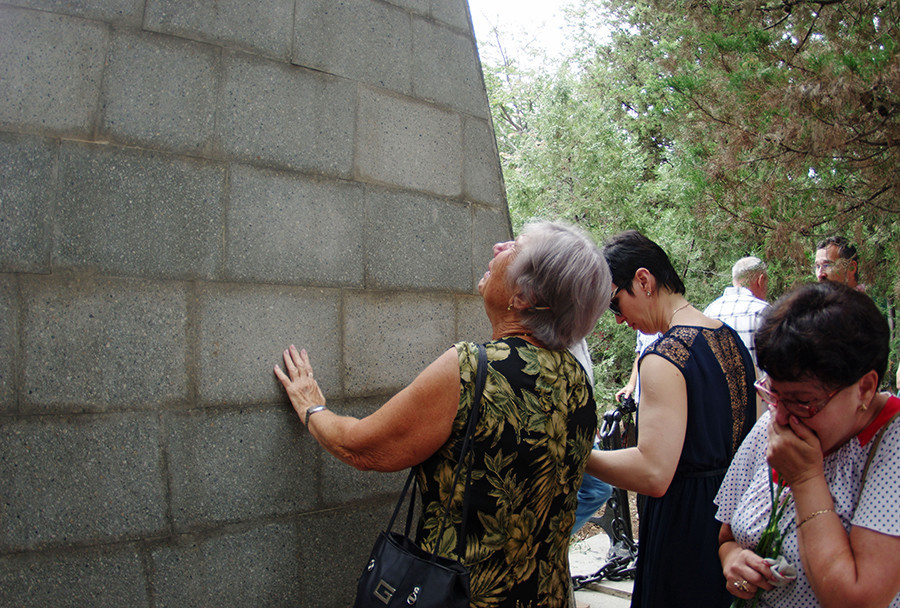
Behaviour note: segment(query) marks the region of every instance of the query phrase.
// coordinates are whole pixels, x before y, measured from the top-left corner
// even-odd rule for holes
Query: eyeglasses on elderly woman
[[[797,399],[790,399],[782,397],[772,390],[769,385],[769,378],[765,373],[761,378],[753,384],[762,401],[768,405],[773,407],[780,403],[787,411],[799,418],[812,418],[825,408],[834,397],[838,393],[846,387],[839,387],[824,398],[820,400],[816,399],[807,400]]]

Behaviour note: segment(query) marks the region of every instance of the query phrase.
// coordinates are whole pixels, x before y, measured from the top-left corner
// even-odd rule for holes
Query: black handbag
[[[425,551],[408,538],[413,517],[416,491],[415,467],[413,466],[386,530],[380,533],[373,548],[366,568],[359,579],[354,608],[414,607],[419,608],[468,608],[470,601],[469,571],[458,561],[437,555],[437,545],[432,553]],[[470,446],[477,422],[487,371],[487,359],[484,345],[479,345],[479,357],[476,378],[475,396],[458,462],[455,468],[452,487],[456,486],[466,454]],[[412,491],[404,534],[392,532],[393,524],[412,484]],[[463,501],[463,518],[458,540],[458,555],[463,555],[465,542],[465,525],[468,502],[468,487],[470,480],[470,469]],[[442,538],[450,503],[441,522],[438,538]]]

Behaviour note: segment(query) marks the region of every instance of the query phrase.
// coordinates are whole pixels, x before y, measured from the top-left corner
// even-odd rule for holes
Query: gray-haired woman
[[[567,548],[574,520],[577,492],[597,427],[596,410],[586,371],[567,349],[590,332],[608,304],[611,281],[608,267],[599,248],[587,235],[568,225],[540,222],[528,226],[517,240],[494,245],[494,256],[478,285],[492,329],[492,340],[486,344],[489,367],[474,444],[465,556],[455,556],[455,530],[448,530],[440,540],[439,554],[462,560],[470,568],[473,607],[568,606],[571,599]],[[473,401],[477,351],[475,343],[459,342],[428,366],[412,383],[362,421],[322,409],[325,399],[314,379],[307,352],[291,347],[283,353],[286,371],[275,368],[295,410],[319,443],[340,460],[362,470],[392,471],[416,465],[423,505],[415,542],[430,552],[438,541],[438,525],[451,491],[457,496],[451,506],[452,522],[461,521],[461,488],[449,488],[461,438]]]

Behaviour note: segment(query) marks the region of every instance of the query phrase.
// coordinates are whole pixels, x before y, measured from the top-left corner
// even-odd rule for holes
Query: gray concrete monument
[[[490,331],[474,286],[489,260],[491,243],[510,237],[510,224],[486,95],[466,0],[8,0],[0,8],[0,607],[339,607],[351,604],[356,581],[378,529],[384,526],[403,475],[356,472],[323,453],[297,420],[271,370],[289,343],[308,348],[331,409],[359,416],[370,412],[458,338],[486,339]]]

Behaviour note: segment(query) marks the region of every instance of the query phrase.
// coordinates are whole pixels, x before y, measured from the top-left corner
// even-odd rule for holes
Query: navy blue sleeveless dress
[[[687,423],[684,444],[674,478],[665,495],[659,498],[647,497],[640,515],[638,556],[632,608],[727,608],[733,598],[728,592],[718,555],[718,533],[720,525],[715,519],[716,507],[713,502],[733,455],[755,422],[756,403],[754,386],[755,372],[750,355],[735,330],[724,324],[716,329],[676,325],[646,350],[642,357],[658,355],[675,365],[684,376],[687,392]]]

